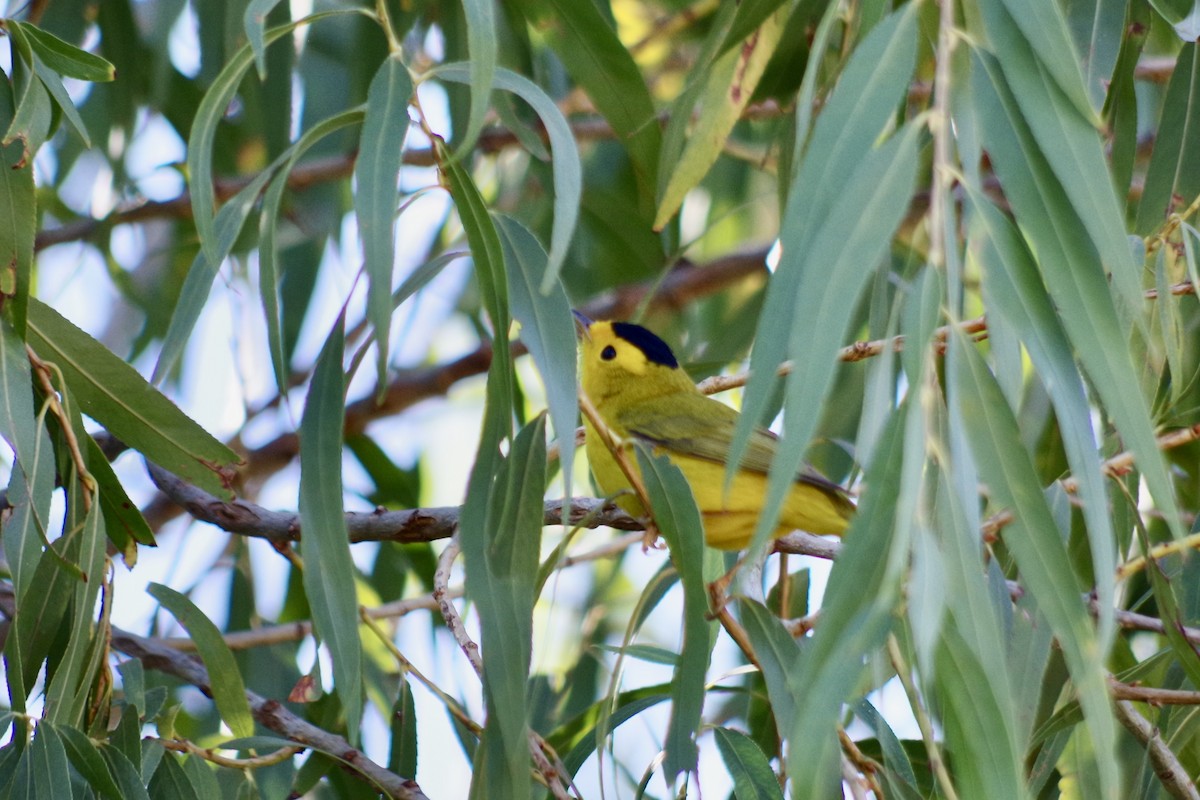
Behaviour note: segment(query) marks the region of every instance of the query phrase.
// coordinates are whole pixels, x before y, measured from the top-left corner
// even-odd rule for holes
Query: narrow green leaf
[[[287,158],[275,173],[263,197],[259,227],[259,289],[267,326],[269,351],[277,388],[281,395],[287,391],[288,374],[286,362],[282,315],[280,306],[277,228],[281,203],[293,169],[301,157],[326,137],[348,125],[361,123],[364,116],[362,109],[353,109],[322,121],[305,132],[286,153]]]
[[[55,793],[71,783],[69,763],[61,739],[51,726],[39,726],[31,744],[22,754],[10,789],[12,798],[35,798],[39,800],[55,800],[62,795]]]
[[[613,653],[649,663],[675,667],[679,664],[679,654],[673,652],[660,647],[644,644],[631,644],[621,647],[602,644],[598,644],[594,646],[600,650]]]
[[[541,374],[546,393],[548,410],[559,444],[564,485],[570,488],[575,449],[574,433],[578,417],[576,389],[576,350],[574,322],[566,293],[557,281],[548,294],[538,294],[538,282],[546,272],[547,257],[536,237],[518,221],[503,215],[494,217],[503,249],[513,314],[521,326],[521,336]]]
[[[36,437],[33,452],[15,463],[7,489],[7,502],[12,507],[11,515],[0,527],[2,533],[4,555],[10,569],[15,596],[19,598],[25,596],[43,554],[43,545],[49,538],[50,511],[55,484],[55,455],[44,425],[39,418],[31,428]]]
[[[1080,219],[1038,147],[994,58],[973,50],[972,97],[986,145],[1018,223],[1038,253],[1040,273],[1062,323],[1097,392],[1134,455],[1156,503],[1176,537],[1183,535],[1171,482],[1151,427],[1149,409],[1140,391],[1124,331],[1128,328],[1113,323],[1120,317],[1111,287]],[[1127,253],[1118,219],[1115,231]],[[1138,308],[1144,303],[1134,277]],[[1114,284],[1123,281],[1114,274]]]
[[[1106,651],[1114,631],[1116,553],[1113,548],[1114,534],[1108,510],[1109,503],[1084,383],[1072,356],[1072,349],[1038,272],[1035,260],[1015,226],[994,207],[977,187],[967,186],[978,225],[987,232],[978,253],[983,270],[984,290],[989,307],[1015,328],[1043,382],[1056,388],[1049,396],[1056,410],[1060,431],[1074,477],[1078,482],[1091,550],[1099,610],[1099,640]]]
[[[260,80],[265,80],[267,76],[267,70],[265,50],[264,31],[267,18],[272,9],[278,4],[280,0],[250,0],[246,5],[243,17],[243,26],[253,53],[255,66]]]
[[[902,744],[888,723],[875,707],[864,698],[857,703],[854,708],[855,715],[871,729],[880,745],[884,758],[885,765],[892,774],[915,792],[918,784],[913,766]]]
[[[781,624],[779,617],[760,603],[746,598],[741,598],[739,604],[740,620],[746,630],[759,662],[779,736],[783,738],[790,734],[795,720],[796,699],[805,689],[798,682],[800,673],[801,651],[796,641]]]
[[[717,51],[716,55],[721,55],[736,45],[740,44],[757,29],[766,22],[768,18],[784,5],[783,0],[744,0],[737,4],[734,18]]]
[[[1069,566],[1069,557],[1026,450],[1014,444],[1021,441],[1015,418],[994,380],[974,348],[956,331],[951,340],[952,359],[960,359],[964,368],[956,369],[953,384],[978,468],[996,506],[1011,511],[1016,520],[1004,529],[1004,541],[1017,563],[1023,584],[1036,600],[1061,645],[1086,716],[1106,794],[1113,797],[1118,784],[1114,757],[1115,735],[1100,652]]]
[[[1173,270],[1168,265],[1168,247],[1160,247],[1155,255],[1155,284],[1158,294],[1153,313],[1158,319],[1162,347],[1165,352],[1167,366],[1171,376],[1171,403],[1177,402],[1187,386],[1183,352],[1184,342],[1184,322],[1179,313],[1179,299],[1171,292],[1172,274]],[[1170,255],[1171,262],[1176,261],[1173,251]]]
[[[1001,71],[1013,92],[1007,98],[1019,120],[1009,124],[1023,127],[1032,138],[1028,146],[1039,153],[1039,165],[1054,175],[1053,186],[1041,190],[1057,194],[1076,214],[1075,226],[1082,225],[1100,258],[1093,258],[1093,269],[1101,265],[1110,274],[1123,332],[1128,334],[1134,322],[1143,333],[1145,328],[1139,272],[1126,239],[1123,210],[1112,186],[1098,130],[1096,115],[1088,104],[1072,49],[1067,41],[1065,50],[1050,53],[1046,49],[1065,37],[1057,4],[1046,4],[1029,0],[1003,0],[1007,4],[1023,7],[1011,15],[998,3],[983,3],[985,23],[997,57],[988,63],[988,71]],[[980,82],[979,69],[972,67],[972,86]],[[994,138],[985,127],[984,142],[989,146]],[[1065,57],[1070,59],[1072,65],[1059,67]]]
[[[698,754],[695,736],[700,724],[705,696],[705,680],[715,637],[715,621],[709,618],[707,582],[720,576],[720,555],[705,546],[702,521],[690,487],[680,470],[665,456],[657,456],[639,446],[636,454],[655,522],[668,545],[684,593],[683,644],[672,680],[672,709],[666,737],[663,768],[670,782],[681,772],[691,772],[697,768]]]
[[[514,384],[511,355],[507,343],[511,321],[503,250],[496,228],[480,193],[469,173],[455,160],[451,158],[442,140],[436,138],[434,144],[438,160],[465,231],[475,265],[475,272],[485,308],[490,316],[496,345],[493,350],[493,370],[489,372],[488,389],[490,394],[495,384],[496,398],[508,397],[505,403],[511,403]]]
[[[1099,104],[1094,109],[1089,101],[1079,58],[1073,45],[1062,7],[1057,3],[1044,3],[1039,0],[1002,0],[1003,5],[1029,45],[1028,55],[1034,57],[1027,64],[1037,64],[1038,68],[1062,93],[1085,119],[1093,123],[1097,122],[1096,115]],[[998,4],[982,3],[988,31],[998,52],[1011,42],[1005,39],[1014,33],[1009,28],[995,27],[995,18],[988,14],[988,10],[1000,8]],[[1110,73],[1104,72],[1105,80]]]
[[[778,780],[763,752],[751,738],[738,731],[723,727],[715,727],[713,731],[716,744],[728,771],[734,782],[734,797],[738,800],[784,800]]]
[[[35,73],[54,102],[80,138],[87,149],[91,147],[91,140],[81,116],[58,74],[54,72],[39,58],[34,57],[33,68]]]
[[[936,660],[939,697],[944,700],[941,717],[946,728],[946,743],[955,759],[956,783],[986,797],[1023,797],[1023,751],[1019,748],[1012,731],[1004,723],[1011,716],[1010,709],[1000,704],[991,684],[995,677],[976,659],[972,650],[958,633],[956,624],[945,625]]]
[[[25,337],[27,303],[30,294],[37,209],[35,198],[33,172],[33,159],[20,140],[0,145],[0,300],[11,315],[10,320],[18,337]],[[0,130],[8,130],[16,115],[11,82],[0,80]]]
[[[471,797],[525,797],[531,793],[527,688],[532,645],[532,618],[541,534],[546,473],[545,415],[539,415],[521,430],[513,442],[508,456],[499,462],[485,491],[486,506],[468,503],[461,517],[460,534],[466,569],[467,591],[477,604],[480,621],[484,693],[488,719],[472,780]]]
[[[146,591],[165,607],[185,629],[195,644],[209,674],[211,694],[221,718],[236,736],[252,736],[254,731],[254,724],[240,670],[232,652],[226,644],[218,627],[184,595],[162,584],[150,583]]]
[[[818,104],[814,102],[821,69],[806,69],[797,96],[795,118],[795,132],[789,161],[790,168],[782,172],[791,179],[781,182],[781,207],[787,207],[790,202],[791,190],[796,181],[796,174],[805,162],[804,155],[810,143],[809,133],[812,128],[813,111]],[[814,64],[823,57],[829,47],[835,26],[842,21],[841,9],[830,4],[822,15],[814,34],[809,52],[809,60]],[[867,104],[863,110],[873,108],[875,104]],[[871,62],[864,60],[858,68]],[[851,133],[857,126],[845,129]]]
[[[920,431],[910,420],[921,416],[921,404],[902,405],[881,435],[873,462],[867,467],[866,482],[872,490],[864,494],[840,555],[833,567],[822,606],[822,618],[811,642],[786,680],[794,701],[794,717],[784,735],[789,745],[787,771],[793,781],[793,798],[824,798],[840,774],[836,727],[840,723],[843,704],[852,699],[866,653],[880,645],[890,626],[907,564],[912,513],[903,504],[915,507],[915,498],[906,496],[902,489],[925,464],[923,442],[913,446],[911,433]]]
[[[844,194],[831,210],[824,226],[803,243],[793,242],[785,228],[782,260],[770,285],[751,363],[751,381],[738,432],[759,412],[773,381],[775,367],[755,366],[758,359],[772,358],[773,345],[763,348],[764,338],[786,340],[786,353],[796,364],[786,381],[783,439],[786,443],[772,463],[767,500],[756,530],[754,548],[763,548],[777,521],[780,504],[801,464],[834,378],[837,350],[845,340],[856,302],[870,280],[871,272],[887,252],[893,233],[901,221],[915,182],[921,128],[908,124],[886,143],[863,154],[858,168],[847,182],[841,184]],[[763,393],[753,409],[748,407],[754,391]],[[760,386],[755,390],[754,381],[761,373]]]
[[[205,256],[211,264],[220,264],[214,221],[215,193],[213,183],[213,148],[217,127],[223,120],[228,107],[253,61],[253,49],[248,42],[232,55],[208,90],[196,111],[188,138],[188,157],[187,164],[193,216]],[[317,13],[267,31],[261,39],[264,47],[303,25],[311,25],[324,19],[351,14],[367,14],[367,9],[353,7]]]
[[[18,88],[16,111],[0,142],[0,145],[6,145],[19,139],[23,141],[23,150],[28,158],[32,158],[52,134],[55,123],[53,105],[45,85],[37,78],[33,66],[21,64],[16,70],[23,79],[14,82],[14,88]],[[38,61],[34,55],[33,62]]]
[[[779,11],[766,19],[758,29],[750,34],[740,48],[730,50],[713,65],[704,91],[699,101],[700,111],[686,146],[669,179],[659,203],[653,226],[655,230],[662,230],[681,207],[687,193],[697,186],[720,156],[733,129],[750,100],[782,34],[786,18],[786,11]]]
[[[1163,625],[1164,633],[1171,650],[1175,654],[1174,665],[1181,669],[1193,687],[1200,686],[1200,654],[1184,634],[1183,627],[1185,621],[1180,611],[1179,602],[1174,586],[1156,560],[1147,559],[1146,571]],[[1144,524],[1135,515],[1135,526],[1143,553],[1151,552],[1152,545]]]
[[[215,253],[203,248],[197,253],[188,271],[160,351],[151,380],[156,384],[160,383],[178,362],[191,338],[194,327],[202,312],[223,261],[230,253],[264,187],[270,179],[279,160],[259,173],[219,210],[215,222]]]
[[[24,23],[9,19],[5,21],[8,29],[18,28],[24,33],[32,49],[49,68],[62,75],[90,82],[107,82],[115,79],[115,67],[104,58],[80,49],[29,23]]]
[[[659,684],[620,693],[616,698],[605,698],[593,704],[547,736],[547,742],[560,753],[566,752],[563,762],[571,777],[596,750],[598,742],[596,721],[605,716],[608,731],[613,731],[642,712],[670,699],[667,685]]]
[[[496,12],[493,0],[462,0],[466,20],[470,77],[470,103],[467,129],[461,138],[459,146],[459,153],[469,153],[473,148],[483,124],[489,106],[492,87],[497,67],[498,41],[495,16]]]
[[[54,457],[45,428],[35,415],[32,376],[24,345],[6,318],[0,318],[0,434],[13,449],[14,461],[6,498],[14,511],[4,524],[4,554],[12,574],[13,588],[19,598],[25,593],[42,553],[42,542],[46,541],[50,507],[50,496],[54,491]]]
[[[1200,194],[1200,169],[1194,156],[1200,147],[1200,61],[1197,57],[1197,43],[1184,44],[1178,56],[1167,89],[1146,177],[1135,229],[1139,235],[1149,235],[1164,224],[1168,215]]]
[[[179,757],[172,753],[165,753],[159,762],[149,782],[148,791],[152,800],[200,800],[200,796],[192,786],[190,779],[179,762]]]
[[[582,191],[582,166],[574,135],[564,115],[541,87],[524,77],[504,68],[498,68],[495,75],[495,87],[520,96],[537,113],[545,128],[553,152],[554,216],[549,255],[540,287],[541,294],[549,295],[553,292],[564,260],[570,247],[579,214]],[[441,79],[462,82],[469,80],[469,69],[463,64],[447,64],[437,68],[431,73]]]
[[[596,4],[571,0],[518,0],[514,4],[541,34],[563,63],[573,79],[581,86],[603,116],[607,119],[630,156],[641,200],[639,211],[646,219],[652,218],[655,201],[661,133],[655,119],[656,110],[640,71],[630,54]]]
[[[366,110],[355,172],[356,183],[355,208],[363,249],[365,270],[369,280],[367,304],[367,316],[376,330],[377,380],[381,389],[385,386],[392,307],[391,300],[395,253],[394,225],[399,199],[398,180],[403,161],[403,148],[409,126],[408,105],[413,93],[413,85],[407,67],[396,54],[384,61],[372,80],[368,92]]]
[[[156,543],[153,532],[138,507],[129,497],[105,455],[93,438],[88,435],[86,442],[89,471],[99,487],[100,500],[105,519],[106,533],[125,561],[127,567],[132,568],[137,562],[137,545],[141,544],[153,547]]]
[[[1092,2],[1067,3],[1063,9],[1069,33],[1080,56],[1084,85],[1089,97],[1091,108],[1098,109],[1105,103],[1109,82],[1113,77],[1120,49],[1124,46],[1123,39],[1113,34],[1123,30],[1127,9],[1131,5],[1120,0],[1096,0]]]
[[[202,800],[223,800],[224,796],[218,783],[215,772],[206,761],[196,756],[191,756],[184,760],[183,767],[194,789]]]
[[[1171,25],[1175,25],[1187,17],[1194,7],[1193,0],[1149,0],[1150,5]]]
[[[92,789],[109,800],[123,800],[123,796],[97,746],[88,736],[78,729],[68,726],[53,726],[49,723],[43,722],[38,729],[52,727],[62,740],[66,754],[75,770],[84,778]]]
[[[104,579],[105,545],[106,540],[104,519],[98,502],[93,502],[82,522],[81,531],[64,534],[70,540],[63,556],[82,571],[82,579],[74,582],[67,646],[46,690],[46,719],[54,723],[75,726],[82,725],[90,691],[94,683],[97,664],[95,654],[106,646],[106,634],[96,626],[97,602]],[[70,502],[83,505],[74,489],[69,496]],[[72,513],[68,518],[68,524],[74,522]],[[31,591],[38,591],[38,587],[31,587]]]
[[[415,703],[409,680],[401,679],[399,689],[399,693],[392,709],[390,724],[391,739],[387,768],[396,774],[410,777],[416,775],[418,754],[418,729]]]
[[[350,743],[357,743],[362,709],[362,651],[360,637],[356,577],[344,514],[342,468],[345,392],[344,358],[344,312],[343,308],[318,358],[306,399],[300,427],[300,464],[299,506],[302,532],[301,553],[305,563],[302,582],[312,613],[315,632],[328,648],[333,662],[334,680],[345,714]]]
[[[5,671],[9,686],[9,700],[14,710],[24,712],[26,698],[32,690],[40,667],[53,645],[63,623],[64,616],[73,594],[74,584],[79,578],[65,569],[63,552],[67,543],[61,536],[36,564],[24,594],[18,597],[17,604],[21,611],[16,618],[5,642]]]
[[[121,790],[121,795],[124,800],[150,800],[140,773],[139,769],[124,753],[112,746],[101,746],[100,751],[110,771]]]
[[[48,306],[35,299],[29,305],[29,343],[42,359],[52,362],[62,371],[69,391],[84,412],[102,424],[109,432],[159,465],[191,483],[217,496],[232,498],[229,486],[232,466],[240,461],[236,454],[205,431],[139,375],[133,368]]]
[[[1114,187],[1119,196],[1126,196],[1131,185],[1135,162],[1138,158],[1138,100],[1135,86],[1137,70],[1143,48],[1151,28],[1151,10],[1145,2],[1126,3],[1126,14],[1120,47],[1108,86],[1103,113],[1107,128],[1111,131],[1110,160]]]
[[[781,224],[783,256],[769,285],[751,360],[751,377],[745,393],[743,411],[731,446],[729,469],[734,469],[744,452],[752,426],[764,415],[776,382],[776,368],[790,357],[798,366],[788,379],[784,439],[788,442],[773,465],[768,494],[755,536],[754,550],[762,549],[777,520],[782,497],[800,464],[819,416],[819,409],[832,381],[836,349],[842,345],[855,301],[884,252],[904,212],[915,181],[919,127],[908,125],[880,147],[874,147],[882,131],[892,123],[895,104],[906,93],[916,56],[916,13],[911,5],[876,26],[855,51],[817,122]]]

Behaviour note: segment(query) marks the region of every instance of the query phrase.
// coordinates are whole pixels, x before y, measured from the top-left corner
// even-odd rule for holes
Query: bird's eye
[[[604,347],[601,353],[601,358],[604,360],[611,360],[615,358],[617,354],[615,348],[611,345]]]

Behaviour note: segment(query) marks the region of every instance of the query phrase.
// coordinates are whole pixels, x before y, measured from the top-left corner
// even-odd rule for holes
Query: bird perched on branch
[[[729,551],[749,545],[765,498],[768,470],[780,443],[775,434],[761,428],[753,431],[744,456],[726,492],[725,475],[729,449],[739,414],[736,410],[701,393],[679,364],[667,344],[644,327],[625,322],[593,321],[575,311],[580,334],[582,390],[610,435],[610,443],[585,413],[586,451],[598,487],[608,495],[631,488],[630,480],[609,447],[640,440],[667,457],[687,479],[703,518],[707,544]],[[797,529],[812,533],[842,535],[856,509],[844,489],[807,466],[796,475],[783,504],[775,538]],[[627,492],[615,502],[636,517],[646,513],[640,498]],[[636,457],[626,449],[625,465],[640,478]]]

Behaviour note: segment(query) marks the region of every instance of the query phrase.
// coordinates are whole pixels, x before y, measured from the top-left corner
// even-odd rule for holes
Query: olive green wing
[[[674,396],[624,409],[617,415],[620,426],[635,437],[673,452],[725,464],[739,413],[723,403],[702,394]],[[755,429],[752,433],[741,464],[742,469],[763,474],[768,473],[780,442],[775,434],[763,429]],[[794,479],[842,497],[847,496],[844,489],[805,464]]]

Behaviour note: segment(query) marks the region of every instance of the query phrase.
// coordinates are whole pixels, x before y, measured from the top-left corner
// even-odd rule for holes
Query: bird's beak
[[[572,313],[575,319],[577,334],[583,338],[590,339],[589,329],[592,324],[592,320],[577,310],[572,309]]]

